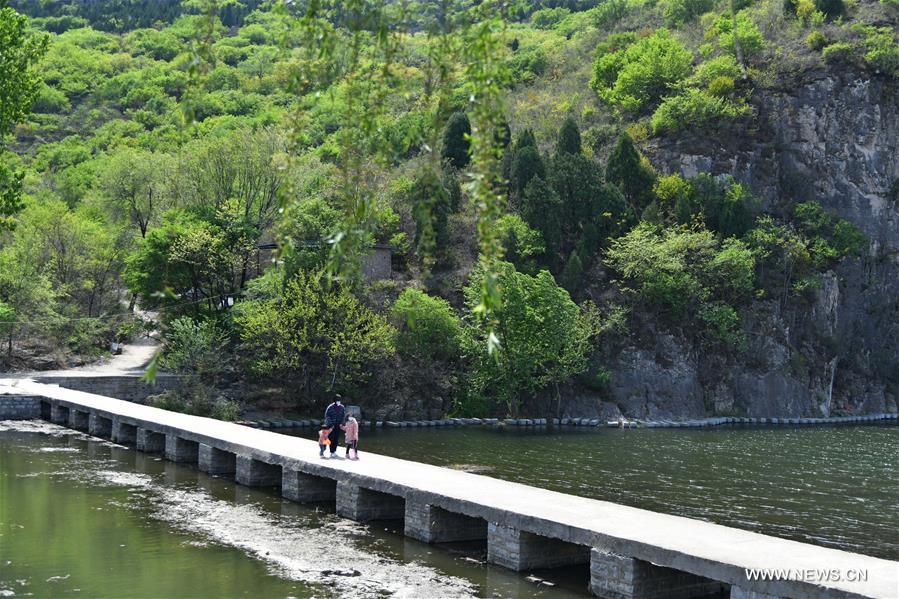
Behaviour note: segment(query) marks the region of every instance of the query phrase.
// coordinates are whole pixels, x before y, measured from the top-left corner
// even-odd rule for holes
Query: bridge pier
[[[198,463],[198,443],[179,437],[175,434],[165,434],[165,455],[168,460],[180,463]]]
[[[337,482],[333,479],[311,475],[284,467],[282,471],[282,480],[281,487],[283,496],[293,501],[302,502],[313,502],[334,501],[336,497],[336,490]]]
[[[69,428],[84,432],[87,432],[89,427],[89,412],[80,411],[75,409],[70,409],[69,418]]]
[[[282,469],[280,465],[268,463],[245,456],[236,455],[236,470],[235,479],[239,484],[247,486],[280,486],[282,482]]]
[[[336,491],[336,510],[338,515],[362,522],[376,520],[402,519],[405,515],[405,500],[401,497],[364,488],[347,481],[342,480],[337,482]]]
[[[91,412],[89,418],[89,434],[103,438],[111,438],[112,430],[112,419],[101,416],[95,412]]]
[[[68,407],[57,404],[51,404],[50,421],[55,424],[61,425],[65,425],[69,423],[70,411]]]
[[[487,524],[486,520],[452,512],[424,502],[411,499],[407,499],[405,503],[405,535],[426,543],[434,543],[479,540],[487,539]]]
[[[732,584],[730,592],[730,599],[785,599],[783,597],[745,589]]]
[[[198,449],[198,469],[212,475],[219,475],[234,474],[236,471],[236,456],[234,453],[222,450],[200,442]]]
[[[149,453],[164,453],[166,444],[166,435],[145,428],[138,427],[136,433],[136,445],[138,450]]]
[[[128,445],[132,445],[136,444],[137,426],[124,422],[117,418],[113,418],[112,423],[112,439],[114,442]]]
[[[590,589],[593,594],[604,599],[688,599],[721,595],[727,588],[723,583],[670,568],[655,565],[649,562],[619,555],[593,548],[590,553]]]
[[[487,527],[488,551],[487,561],[515,571],[520,571],[590,563],[590,547],[541,536],[498,523],[489,522]]]

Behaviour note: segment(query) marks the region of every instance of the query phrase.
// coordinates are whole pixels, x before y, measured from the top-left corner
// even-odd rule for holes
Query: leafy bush
[[[887,75],[899,79],[899,43],[893,30],[888,27],[865,27],[861,29],[865,33],[864,43],[866,51],[864,57],[866,62]]]
[[[731,55],[736,56],[735,40],[739,40],[744,58],[748,59],[758,54],[764,48],[764,36],[747,11],[739,11],[734,19],[727,15],[722,15],[714,24],[707,35],[717,35],[720,47]]]
[[[549,63],[546,53],[540,47],[533,47],[525,49],[521,49],[515,52],[509,59],[509,68],[511,75],[512,81],[518,83],[531,83],[538,76],[543,74]]]
[[[810,49],[818,51],[822,50],[827,44],[827,39],[824,34],[817,30],[814,30],[805,38],[805,45]]]
[[[853,48],[851,44],[842,42],[838,42],[824,47],[822,53],[824,60],[829,63],[842,63],[848,61],[852,53]]]
[[[686,127],[697,128],[706,128],[717,124],[724,120],[736,119],[749,114],[750,110],[748,106],[736,103],[722,97],[718,97],[702,90],[689,88],[682,94],[665,98],[654,113],[651,120],[653,133],[657,134],[674,132]]]
[[[724,76],[718,76],[709,82],[707,89],[708,94],[714,97],[721,98],[726,98],[732,95],[734,91],[735,85],[734,79],[732,77]]]
[[[653,35],[640,39],[627,47],[599,56],[594,64],[594,74],[591,85],[605,102],[629,111],[637,111],[646,104],[656,101],[675,84],[683,80],[689,75],[692,62],[692,54],[665,29],[659,29]]]
[[[196,321],[186,316],[174,320],[170,323],[166,332],[161,365],[180,373],[194,376],[204,382],[213,384],[227,367],[227,357],[228,335],[213,319],[206,319]]]
[[[319,394],[334,390],[357,390],[395,351],[393,343],[395,332],[385,318],[366,307],[345,286],[326,287],[318,277],[301,272],[287,281],[278,270],[271,270],[265,276],[252,282],[247,291],[249,298],[234,307],[234,318],[251,371],[257,375],[295,384],[308,393]]]
[[[461,333],[461,324],[449,303],[444,299],[430,296],[416,289],[410,288],[402,292],[391,309],[391,319],[397,331],[396,338],[396,348],[401,355],[422,360],[453,360],[458,358]]]
[[[746,245],[735,239],[720,242],[708,230],[661,229],[646,223],[642,223],[625,235],[613,241],[607,252],[607,264],[623,275],[642,301],[659,309],[675,321],[696,315],[699,308],[712,298],[730,298],[738,301],[750,298],[754,280],[754,256]]]
[[[531,22],[537,29],[551,29],[572,12],[568,9],[563,7],[556,7],[552,8],[545,8],[535,11],[531,17]]]
[[[688,85],[700,88],[707,87],[712,81],[720,77],[727,77],[731,79],[735,79],[740,76],[741,72],[734,56],[726,54],[721,56],[707,60],[698,65],[693,74],[687,81]]]
[[[711,10],[715,4],[713,0],[665,0],[663,12],[666,21],[670,26],[677,27]]]

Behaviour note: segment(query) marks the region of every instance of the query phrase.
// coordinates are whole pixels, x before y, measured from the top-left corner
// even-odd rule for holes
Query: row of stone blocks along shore
[[[500,508],[480,508],[463,499],[455,499],[451,493],[437,495],[408,486],[397,486],[372,474],[337,480],[332,469],[314,462],[296,463],[293,459],[263,452],[257,455],[251,445],[236,446],[227,441],[220,447],[188,438],[196,434],[162,425],[156,430],[135,424],[132,418],[36,396],[0,396],[0,418],[40,418],[150,453],[162,454],[170,461],[192,465],[211,475],[230,476],[241,485],[257,487],[279,487],[284,498],[300,502],[331,502],[338,515],[362,522],[403,519],[405,535],[425,543],[486,540],[488,562],[519,572],[581,564],[590,572],[590,590],[596,596],[612,599],[685,599],[693,597],[728,596],[732,599],[773,599],[794,595],[785,591],[769,594],[761,590],[722,582],[627,555],[616,542],[587,544],[564,526],[505,511]],[[821,596],[847,597],[855,595],[839,592]],[[677,563],[687,565],[692,558],[685,554]],[[657,549],[663,557],[667,549]],[[818,596],[804,592],[801,596]]]
[[[719,426],[734,426],[823,425],[872,423],[890,420],[899,420],[899,413],[878,413],[874,414],[820,418],[801,417],[791,418],[721,417],[682,421],[662,420],[628,420],[621,422],[598,419],[578,418],[503,419],[495,418],[454,418],[420,421],[359,421],[362,428],[429,428],[478,425],[487,426],[521,426],[530,427],[563,426],[567,427],[646,428],[701,428]],[[261,420],[240,421],[239,424],[266,429],[319,427],[322,421],[313,420],[267,419]]]

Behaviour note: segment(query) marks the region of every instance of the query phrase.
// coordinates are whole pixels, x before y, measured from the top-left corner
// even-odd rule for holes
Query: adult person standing
[[[346,417],[346,410],[342,402],[342,398],[340,394],[335,394],[335,400],[326,408],[325,415],[325,423],[331,430],[329,435],[330,445],[330,458],[335,459],[339,459],[337,452],[341,427],[345,423]]]

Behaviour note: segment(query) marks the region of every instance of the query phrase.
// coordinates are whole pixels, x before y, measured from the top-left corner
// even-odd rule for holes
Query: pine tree
[[[572,117],[567,117],[560,128],[556,151],[558,155],[567,154],[581,154],[581,138],[578,126]]]
[[[629,203],[634,214],[640,215],[648,204],[654,199],[653,186],[655,182],[655,175],[651,168],[643,163],[642,157],[635,147],[632,139],[627,133],[623,133],[620,137],[608,160],[606,171],[606,180],[615,185],[620,189]]]
[[[464,168],[468,165],[470,160],[469,151],[469,142],[467,137],[471,132],[470,122],[468,116],[463,112],[456,112],[449,119],[444,130],[443,137],[443,158],[447,161],[454,167],[458,169]]]
[[[509,177],[510,185],[510,191],[518,198],[522,197],[526,186],[534,176],[545,179],[546,175],[545,168],[541,157],[536,147],[529,145],[514,153]]]

